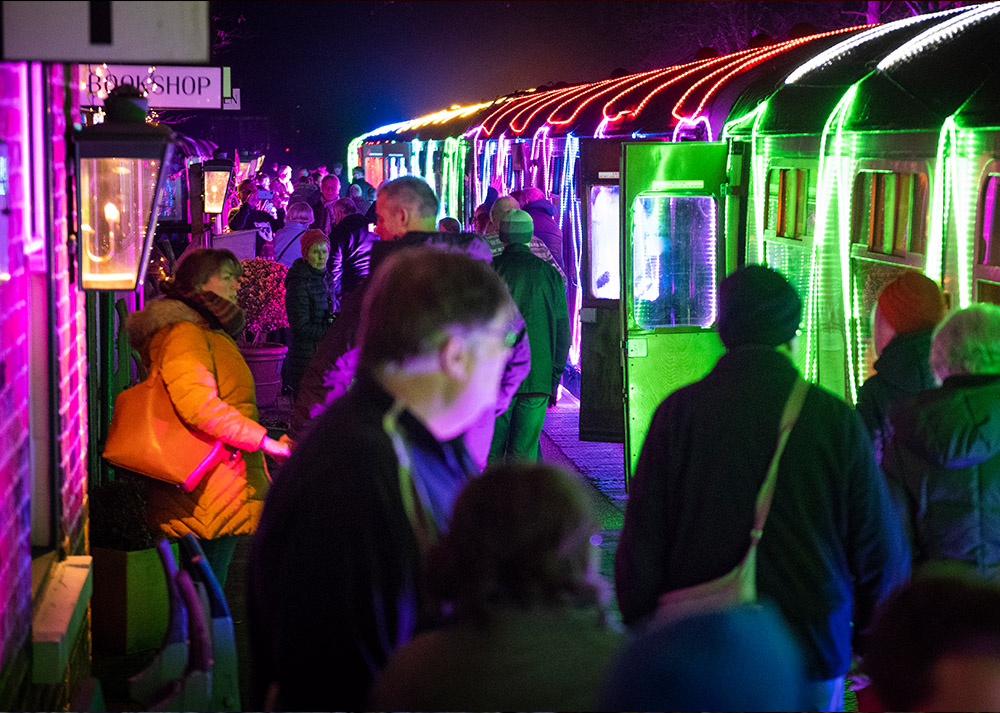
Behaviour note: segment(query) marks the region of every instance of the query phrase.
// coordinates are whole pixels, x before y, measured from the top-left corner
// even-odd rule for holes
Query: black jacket
[[[916,564],[942,560],[962,562],[975,568],[979,574],[995,581],[1000,581],[1000,376],[964,376],[950,376],[940,388],[924,392],[899,406],[892,414],[893,438],[888,444],[883,465],[887,476],[902,484],[906,491],[907,515],[914,534],[914,560]]]
[[[372,244],[379,239],[368,230],[369,222],[365,216],[358,214],[353,214],[344,217],[330,232],[331,251],[328,266],[333,279],[334,292],[337,299],[352,291],[368,276],[371,259]]]
[[[425,607],[419,590],[421,554],[402,501],[397,453],[382,423],[393,399],[370,378],[361,374],[348,393],[330,407],[275,476],[252,546],[249,567],[249,620],[255,691],[252,710],[261,710],[267,688],[273,681],[280,686],[278,710],[365,710],[370,682],[396,648],[405,643],[420,625]],[[439,443],[417,419],[404,410],[398,421],[414,478],[425,495],[427,512],[440,532],[446,531],[455,497],[476,469],[460,439]]]
[[[727,573],[744,557],[749,546],[755,501],[777,443],[778,423],[797,371],[788,356],[768,347],[748,347],[725,354],[705,379],[674,392],[656,410],[631,483],[625,519],[615,558],[616,589],[624,622],[634,625],[654,613],[660,593],[705,582]],[[756,569],[758,596],[775,602],[803,644],[810,679],[824,680],[845,674],[851,661],[852,630],[861,633],[869,626],[874,608],[909,575],[909,555],[898,518],[859,417],[844,402],[819,387],[811,386],[779,466],[773,502],[758,552]]]
[[[859,390],[856,407],[872,437],[876,459],[881,462],[885,446],[891,438],[890,417],[893,407],[899,402],[912,397],[924,390],[935,388],[937,385],[929,366],[929,358],[931,342],[931,331],[922,331],[906,334],[898,334],[887,344],[874,364],[876,373],[864,382]]]
[[[286,378],[292,387],[296,388],[301,377],[333,319],[333,314],[330,279],[326,270],[313,268],[302,258],[297,258],[289,270],[285,280],[286,294],[285,300],[288,319],[291,331],[291,344],[286,360]]]

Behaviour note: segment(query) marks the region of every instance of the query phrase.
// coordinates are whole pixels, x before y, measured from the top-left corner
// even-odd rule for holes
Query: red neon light
[[[602,89],[578,105],[569,118],[562,120],[555,118],[565,106],[570,103],[569,100],[559,105],[550,115],[547,120],[548,124],[554,126],[562,126],[572,123],[583,109],[589,104],[601,96],[637,78],[652,74],[660,73],[665,70],[653,70],[637,74],[614,80],[604,80],[589,86],[593,89],[597,89],[603,85],[611,83],[611,85]]]
[[[581,93],[586,91],[589,85],[583,85],[564,88],[551,92],[547,92],[544,96],[547,100],[540,103],[519,128],[515,126],[517,119],[532,107],[526,107],[511,119],[509,125],[514,132],[519,135],[525,130],[535,116],[545,107],[557,101],[565,94]]]
[[[719,87],[731,77],[763,62],[772,57],[798,46],[814,40],[860,29],[866,29],[875,25],[866,25],[857,27],[836,30],[784,42],[771,48],[761,48],[766,51],[758,56],[749,59],[734,70],[720,79],[707,91],[698,105],[690,114],[681,114],[681,108],[684,102],[697,86],[705,82],[724,68],[704,77],[689,88],[673,107],[672,114],[677,119],[688,117],[698,116]]]
[[[714,64],[731,60],[732,54],[727,56],[694,62],[672,68],[677,70],[690,67],[687,71],[678,74],[660,85],[646,96],[634,109],[626,109],[613,116],[609,114],[609,108],[618,97],[623,96],[627,91],[604,106],[605,116],[612,121],[617,121],[626,114],[630,114],[634,119],[640,113],[654,96],[663,90],[696,72]],[[739,55],[748,51],[744,50]]]
[[[484,131],[488,137],[491,134],[501,119],[507,114],[518,110],[522,103],[538,100],[543,95],[534,94],[524,97],[520,97],[513,99],[506,103],[487,117],[483,122]],[[489,124],[490,120],[496,118],[491,126]]]

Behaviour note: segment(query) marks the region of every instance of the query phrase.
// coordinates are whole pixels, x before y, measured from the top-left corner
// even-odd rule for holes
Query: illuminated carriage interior
[[[975,301],[1000,302],[1000,139],[996,108],[1000,93],[994,38],[1000,30],[1000,3],[987,3],[875,26],[853,27],[594,83],[522,92],[377,129],[352,141],[348,161],[364,167],[372,184],[408,173],[426,178],[441,198],[441,214],[467,220],[492,183],[505,193],[531,186],[541,189],[555,204],[562,232],[573,332],[572,365],[581,370],[581,308],[606,303],[622,310],[620,339],[628,341],[628,324],[651,333],[676,328],[708,328],[715,320],[716,286],[725,272],[744,262],[766,262],[788,276],[804,299],[805,315],[798,358],[803,374],[853,402],[859,385],[871,371],[870,313],[881,288],[903,270],[918,269],[941,283],[956,307]],[[593,142],[614,146],[619,159],[631,142],[669,145],[726,141],[731,172],[745,149],[750,174],[741,196],[724,186],[714,195],[659,173],[628,192],[629,206],[620,205],[626,179],[615,170],[587,171],[581,167]],[[643,385],[625,384],[622,391],[631,402]]]

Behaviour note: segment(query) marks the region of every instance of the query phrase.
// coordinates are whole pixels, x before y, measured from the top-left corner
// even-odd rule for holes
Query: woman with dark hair
[[[457,498],[450,528],[427,554],[426,577],[431,596],[449,617],[445,627],[416,636],[393,655],[373,690],[373,710],[596,710],[598,692],[606,667],[622,643],[622,635],[606,626],[604,606],[608,589],[597,571],[596,524],[586,491],[571,475],[545,464],[512,464],[488,470],[468,483]]]
[[[143,311],[130,315],[126,323],[132,342],[148,368],[155,363],[178,415],[185,423],[225,443],[233,455],[209,471],[192,492],[155,480],[147,479],[148,519],[150,526],[170,539],[193,533],[198,539],[220,584],[224,584],[238,535],[252,534],[259,518],[269,480],[262,451],[282,458],[288,455],[288,447],[267,436],[266,429],[258,423],[254,380],[233,339],[245,328],[245,314],[235,301],[242,269],[239,260],[228,250],[196,249],[181,260],[172,279],[161,286],[164,297],[148,302]]]

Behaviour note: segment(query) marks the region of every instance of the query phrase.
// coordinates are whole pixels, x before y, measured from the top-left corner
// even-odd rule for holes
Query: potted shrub
[[[266,341],[266,335],[271,331],[289,326],[285,305],[285,288],[284,283],[288,267],[272,259],[260,258],[242,259],[243,275],[238,293],[238,303],[246,313],[247,325],[241,345],[241,351],[254,376],[258,406],[268,406],[274,404],[282,388],[281,365],[287,352],[287,346]]]

